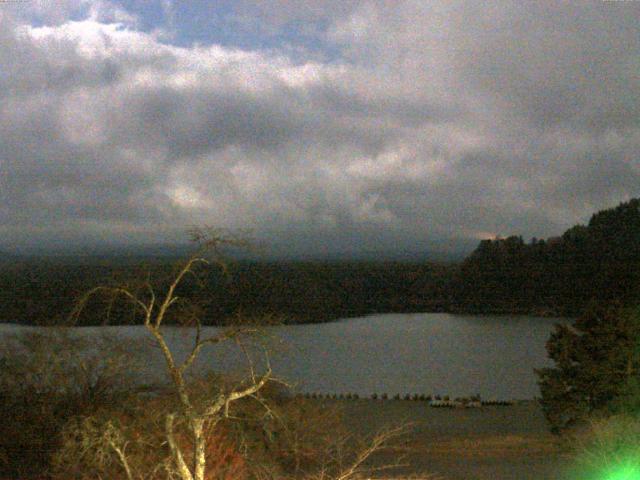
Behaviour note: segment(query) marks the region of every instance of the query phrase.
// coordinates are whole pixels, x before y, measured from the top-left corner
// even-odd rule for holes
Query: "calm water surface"
[[[478,393],[484,398],[515,399],[533,398],[539,394],[533,369],[553,365],[546,357],[545,344],[554,324],[568,320],[518,316],[468,316],[434,313],[418,314],[382,314],[322,324],[283,326],[267,328],[271,363],[275,374],[304,392],[378,394],[385,393],[389,395],[413,393],[463,396]],[[97,335],[109,332],[131,340],[136,350],[148,351],[148,361],[140,374],[150,380],[156,371],[163,372],[160,353],[147,342],[148,333],[141,327],[86,327],[76,329],[79,335]],[[243,372],[244,356],[230,345],[223,348],[204,350],[194,369],[199,372],[207,369]],[[172,348],[181,353],[186,352],[192,341],[191,330],[167,328],[167,338]],[[3,325],[0,334],[28,328]],[[215,327],[207,327],[206,333],[215,333]]]

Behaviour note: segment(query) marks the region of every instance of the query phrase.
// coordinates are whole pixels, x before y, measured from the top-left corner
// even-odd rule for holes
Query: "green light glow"
[[[605,476],[603,480],[640,480],[640,467],[637,462],[630,462],[623,465],[619,465]]]

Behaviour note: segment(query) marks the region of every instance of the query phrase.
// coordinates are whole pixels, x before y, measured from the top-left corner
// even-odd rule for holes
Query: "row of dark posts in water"
[[[388,400],[421,401],[426,402],[432,407],[446,407],[444,408],[463,407],[498,406],[508,406],[514,403],[508,400],[482,400],[478,394],[470,397],[457,397],[452,399],[447,395],[442,396],[438,395],[411,394],[407,394],[403,396],[396,394],[391,398],[385,393],[380,394],[374,393],[369,397],[361,397],[367,399],[384,401]],[[362,398],[356,393],[336,394],[320,393],[304,393],[297,396],[309,399],[356,400]]]

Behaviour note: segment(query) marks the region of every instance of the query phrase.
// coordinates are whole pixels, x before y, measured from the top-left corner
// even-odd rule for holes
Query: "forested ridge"
[[[450,310],[477,313],[513,313],[575,316],[581,314],[591,303],[608,303],[614,300],[627,304],[638,304],[640,287],[640,199],[633,199],[614,208],[601,211],[593,215],[587,225],[575,225],[561,236],[542,240],[533,239],[527,243],[519,235],[501,239],[483,240],[472,254],[459,266],[452,284]]]
[[[184,284],[180,295],[195,298],[205,311],[203,317],[208,324],[222,324],[235,320],[238,314],[250,318],[268,314],[285,323],[319,322],[379,312],[409,312],[444,311],[447,307],[450,276],[449,267],[435,264],[412,264],[392,262],[238,262],[230,264],[228,273],[214,268],[196,282],[194,278]],[[139,267],[134,266],[35,264],[27,262],[5,266],[0,275],[0,289],[1,295],[0,322],[15,322],[31,324],[57,324],[65,322],[82,293],[97,285],[111,285],[124,282],[132,285],[148,275],[162,284],[163,280],[170,277],[174,267],[170,263],[155,262]],[[105,299],[91,301],[81,319],[84,324],[101,324],[108,314],[110,324],[133,323],[135,312],[123,297],[112,302]]]
[[[527,241],[518,236],[481,241],[477,248],[460,264],[393,262],[326,262],[314,261],[262,262],[250,261],[232,262],[227,273],[214,269],[198,282],[186,282],[183,294],[198,298],[207,323],[221,325],[241,313],[249,317],[270,314],[287,323],[327,321],[338,318],[388,312],[435,312],[523,314],[577,316],[591,303],[616,300],[625,304],[636,304],[640,298],[640,199],[635,199],[593,215],[588,224],[573,226],[561,236]],[[94,286],[128,281],[131,285],[148,275],[156,280],[170,277],[174,267],[170,261],[162,258],[134,266],[128,262],[76,263],[42,262],[16,257],[5,257],[0,275],[0,322],[16,322],[30,324],[49,324],[64,321],[81,294]],[[101,300],[90,305],[82,320],[86,325],[103,323],[106,311],[112,324],[131,323],[136,312],[122,298],[112,301]]]

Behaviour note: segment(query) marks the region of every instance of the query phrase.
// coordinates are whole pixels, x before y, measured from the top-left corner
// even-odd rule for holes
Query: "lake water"
[[[275,375],[294,385],[300,392],[377,394],[431,394],[466,396],[478,393],[484,398],[511,399],[529,399],[540,395],[533,369],[553,365],[546,357],[545,343],[555,324],[567,320],[519,316],[469,316],[434,313],[417,314],[381,314],[320,324],[281,326],[268,328],[270,359]],[[79,335],[96,335],[107,332],[122,336],[133,342],[140,351],[149,348],[148,359],[142,376],[151,377],[153,371],[163,372],[160,351],[150,346],[147,332],[141,327],[85,327],[76,329]],[[240,372],[244,356],[229,344],[223,348],[204,349],[195,368],[196,372],[208,369]],[[173,349],[184,354],[193,340],[189,329],[167,328],[167,339]],[[1,325],[0,334],[31,328]],[[215,327],[206,327],[205,333],[215,333]]]

